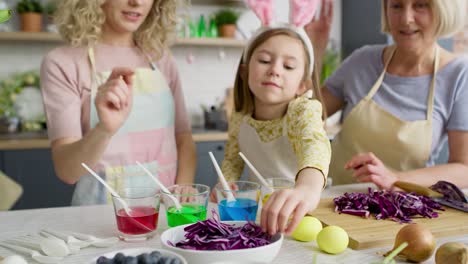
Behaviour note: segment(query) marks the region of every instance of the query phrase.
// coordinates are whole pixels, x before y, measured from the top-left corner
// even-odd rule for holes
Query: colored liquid
[[[130,217],[123,208],[118,211],[116,216],[118,229],[123,233],[133,235],[138,235],[147,233],[153,231],[157,228],[158,218],[158,212],[154,208],[150,207],[130,207]]]
[[[206,207],[201,205],[182,205],[182,208],[179,210],[174,206],[167,209],[167,220],[168,226],[172,227],[187,224],[194,223],[200,220],[201,221],[206,220]]]
[[[255,221],[258,207],[258,203],[255,200],[243,198],[239,198],[235,200],[237,201],[229,202],[226,200],[222,200],[218,205],[219,213],[221,220],[228,221],[232,220]]]

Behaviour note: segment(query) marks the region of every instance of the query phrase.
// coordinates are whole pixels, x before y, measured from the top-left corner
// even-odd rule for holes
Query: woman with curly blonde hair
[[[165,185],[193,182],[196,162],[195,150],[183,97],[180,80],[174,61],[167,49],[168,40],[175,27],[179,1],[151,0],[62,0],[54,18],[62,37],[69,45],[54,49],[44,58],[41,70],[41,84],[48,124],[48,130],[56,173],[61,180],[70,184],[77,184],[72,202],[76,205],[102,203],[106,200],[104,191],[80,164],[85,163],[91,167],[112,186],[118,189],[135,186],[153,186],[152,181],[136,166],[136,161],[140,162],[157,176]]]

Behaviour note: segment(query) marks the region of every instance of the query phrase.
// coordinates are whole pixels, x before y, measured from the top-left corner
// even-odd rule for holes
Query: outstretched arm
[[[401,180],[411,182],[428,187],[440,180],[451,182],[460,188],[468,188],[468,183],[467,179],[468,171],[468,132],[460,131],[448,131],[449,145],[449,160],[447,164],[438,165],[430,167],[407,171],[396,172],[388,169],[382,161],[372,153],[362,153],[354,156],[351,160],[346,163],[344,168],[354,170],[353,176],[360,182],[372,182],[382,189],[391,189],[397,180]]]

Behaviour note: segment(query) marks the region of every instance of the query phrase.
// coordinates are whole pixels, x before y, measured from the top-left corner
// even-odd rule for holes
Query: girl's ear
[[[239,74],[242,80],[245,81],[247,78],[247,65],[245,64],[240,64],[239,70]]]
[[[296,95],[299,96],[303,95],[309,88],[310,87],[312,87],[312,81],[309,79],[305,80],[307,81],[302,81],[300,85],[298,91],[297,89]]]

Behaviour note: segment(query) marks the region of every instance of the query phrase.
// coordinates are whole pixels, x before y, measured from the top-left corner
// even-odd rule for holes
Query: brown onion
[[[399,230],[396,236],[394,246],[392,250],[385,254],[385,256],[395,249],[404,242],[408,242],[408,246],[401,251],[398,256],[402,257],[409,261],[418,263],[426,260],[431,257],[435,249],[436,244],[434,237],[431,232],[428,228],[420,224],[408,224]]]
[[[468,264],[468,249],[463,243],[457,242],[449,242],[442,245],[438,248],[436,252],[435,257],[436,264]]]

